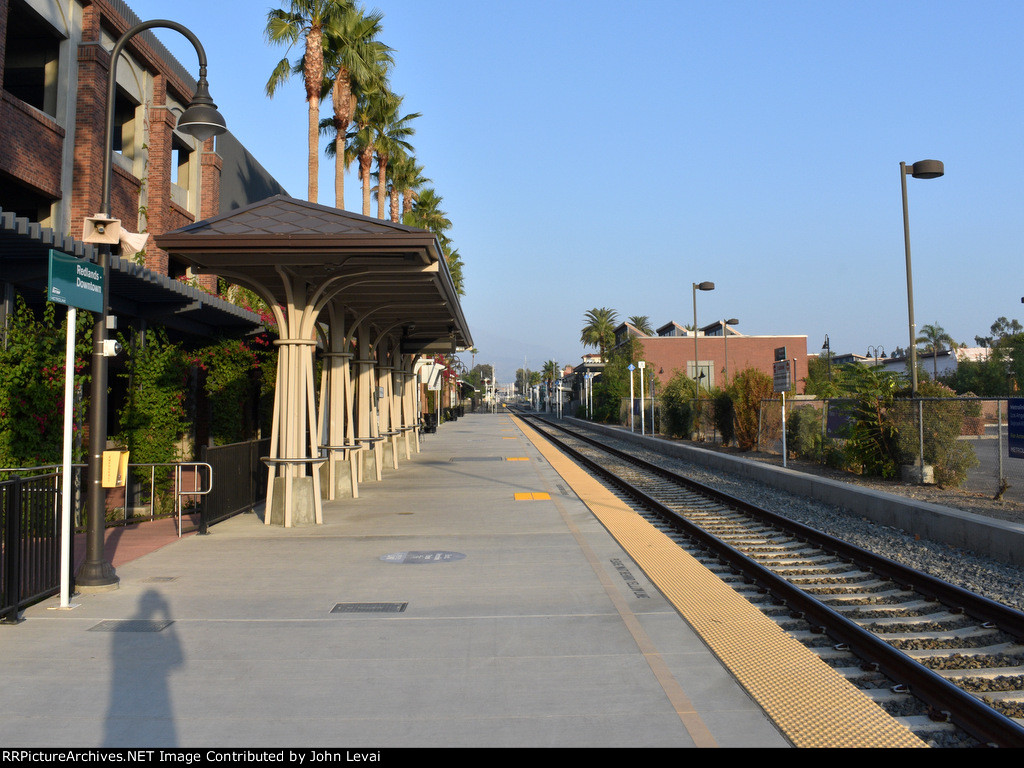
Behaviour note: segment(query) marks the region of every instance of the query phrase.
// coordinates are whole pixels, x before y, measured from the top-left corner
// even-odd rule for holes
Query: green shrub
[[[660,422],[663,433],[671,437],[690,438],[693,428],[693,404],[695,393],[695,383],[682,372],[677,370],[663,389],[660,396],[661,404]]]
[[[749,368],[736,375],[727,390],[733,402],[735,418],[735,434],[738,447],[745,452],[757,448],[761,401],[774,397],[774,387],[772,378],[762,371],[753,368]]]
[[[822,447],[821,413],[811,405],[803,405],[795,408],[788,414],[786,427],[787,443],[787,449],[794,454],[797,458],[817,460],[821,455]]]

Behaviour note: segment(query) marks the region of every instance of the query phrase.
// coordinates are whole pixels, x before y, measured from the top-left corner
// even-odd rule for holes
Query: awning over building
[[[128,319],[142,319],[160,323],[172,331],[198,337],[214,337],[220,334],[244,334],[260,328],[261,321],[258,315],[181,282],[153,272],[131,261],[112,256],[108,278],[111,313]],[[96,252],[93,246],[0,210],[0,282],[12,284],[22,294],[30,305],[43,304],[47,290],[49,249],[95,262]]]

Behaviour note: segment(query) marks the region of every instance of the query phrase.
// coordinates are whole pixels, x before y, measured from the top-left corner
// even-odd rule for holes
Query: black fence
[[[61,500],[59,472],[29,477],[14,477],[0,482],[0,527],[3,533],[2,549],[0,549],[0,623],[16,622],[19,610],[33,603],[58,593],[60,589]]]
[[[251,510],[265,491],[269,471],[259,457],[269,455],[270,439],[261,440],[211,447],[203,447],[200,452],[200,461],[210,464],[212,471],[212,488],[209,494],[202,497],[200,531],[204,532],[207,527],[239,513]]]

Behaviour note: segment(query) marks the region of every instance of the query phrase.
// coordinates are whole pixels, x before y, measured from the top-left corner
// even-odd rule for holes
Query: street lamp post
[[[869,346],[866,351],[867,356],[874,356],[876,368],[878,366],[878,362],[879,356],[884,357],[885,353],[884,349],[880,346]]]
[[[724,384],[728,386],[728,359],[727,348],[728,326],[738,324],[739,320],[735,318],[722,321],[723,333],[723,342],[724,352],[723,352],[725,360],[724,365]]]
[[[828,380],[830,383],[832,379],[831,372],[831,355],[830,340],[827,333],[821,349],[826,351],[827,369],[827,374]]]
[[[102,454],[106,446],[107,432],[107,397],[108,375],[105,351],[109,309],[109,266],[111,247],[105,244],[100,246],[98,263],[108,277],[104,280],[103,307],[94,326],[90,398],[86,557],[76,577],[77,586],[96,591],[116,588],[118,581],[114,568],[105,558],[104,550],[105,526],[105,495],[102,483]],[[200,66],[196,92],[192,102],[178,120],[177,128],[202,142],[225,131],[226,125],[210,96],[206,77],[207,59],[204,49],[194,34],[180,23],[166,20],[155,20],[137,24],[122,35],[113,48],[108,76],[101,217],[108,220],[111,214],[112,154],[116,88],[116,70],[119,57],[127,42],[142,31],[157,27],[170,28],[183,34],[195,47]]]
[[[916,329],[914,315],[913,288],[909,228],[908,203],[906,181],[906,177],[909,172],[914,178],[929,179],[936,178],[944,175],[944,166],[941,161],[933,160],[923,160],[908,166],[904,162],[900,162],[901,182],[907,283],[911,378],[912,382],[912,397],[917,397],[918,387],[917,359],[916,350]]]
[[[705,281],[704,282],[692,284],[693,292],[693,310],[694,318],[693,322],[694,344],[695,355],[694,359],[695,391],[695,420],[696,430],[699,435],[699,396],[700,378],[699,361],[697,341],[698,331],[697,325],[696,294],[697,290],[706,291],[714,290],[715,286],[713,282]]]

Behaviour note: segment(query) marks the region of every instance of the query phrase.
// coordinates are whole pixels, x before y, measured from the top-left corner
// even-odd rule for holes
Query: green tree
[[[447,218],[448,214],[440,208],[444,200],[434,189],[428,187],[421,190],[414,200],[412,207],[407,216],[403,217],[403,223],[432,232],[442,240],[447,240],[447,232],[452,226],[452,222]]]
[[[430,179],[423,175],[424,171],[423,166],[417,164],[414,156],[403,153],[393,162],[390,183],[391,191],[393,198],[391,214],[392,220],[397,223],[403,221],[405,216],[410,213],[419,190],[429,183]],[[402,199],[401,204],[401,214],[398,211],[395,200],[399,195]]]
[[[933,356],[933,378],[937,379],[938,375],[937,366],[937,358],[939,353],[945,350],[947,346],[954,351],[957,347],[956,341],[937,324],[925,324],[921,330],[921,334],[916,340],[916,344],[925,344],[923,352]]]
[[[627,321],[634,326],[638,330],[642,333],[648,336],[654,335],[654,330],[648,316],[630,316]]]
[[[688,377],[684,371],[676,370],[663,388],[659,398],[661,402],[661,431],[671,437],[688,438],[692,435],[693,415],[693,405],[696,395],[696,386],[694,380]]]
[[[291,0],[290,9],[271,9],[267,15],[266,39],[274,45],[287,44],[288,49],[301,42],[304,48],[302,56],[293,65],[287,55],[279,61],[266,85],[266,94],[271,97],[294,74],[302,74],[308,108],[308,200],[316,204],[318,195],[318,183],[320,119],[319,115],[321,96],[325,80],[324,29],[336,26],[343,14],[353,8],[350,0]]]
[[[946,402],[935,400],[923,403],[920,409],[910,400],[897,401],[891,411],[891,418],[895,426],[900,464],[915,464],[921,455],[920,436],[924,436],[923,453],[924,463],[932,466],[936,483],[942,486],[958,486],[966,480],[968,470],[979,463],[971,444],[959,440],[966,417],[980,415],[980,406],[976,403],[950,399]],[[955,397],[956,392],[940,382],[924,381],[919,384],[918,394],[922,397],[947,399]],[[919,425],[919,420],[923,415],[923,425]]]
[[[607,360],[607,351],[614,345],[615,329],[618,324],[618,316],[614,310],[607,308],[594,308],[585,313],[584,319],[586,323],[581,332],[581,342],[585,347],[598,347],[602,361]]]
[[[621,408],[623,400],[629,398],[631,373],[628,366],[642,359],[643,347],[640,341],[634,338],[616,348],[608,357],[608,361],[603,370],[602,375],[595,380],[593,391],[594,413],[595,420],[613,423],[620,423],[622,415]]]
[[[413,113],[402,116],[399,115],[402,97],[395,97],[395,100],[388,102],[385,109],[380,116],[374,146],[377,163],[378,188],[378,219],[385,219],[385,201],[387,197],[387,188],[388,170],[390,159],[402,153],[411,152],[413,148],[407,139],[415,133],[415,129],[411,126],[412,121],[421,116],[420,113]]]
[[[383,15],[379,11],[368,12],[351,4],[346,4],[337,21],[325,31],[326,62],[333,112],[329,125],[335,137],[327,152],[335,157],[335,195],[337,208],[345,209],[344,178],[350,158],[346,157],[344,146],[350,124],[355,112],[357,99],[356,93],[385,87],[389,70],[393,64],[392,50],[377,39],[381,31]],[[337,137],[341,137],[343,152],[337,153]]]
[[[58,463],[62,458],[63,435],[64,371],[67,311],[58,323],[56,305],[47,301],[39,318],[28,306],[19,295],[0,349],[0,466],[16,467]],[[92,314],[80,310],[77,314],[74,386],[77,392],[88,392],[88,363],[91,350]],[[80,432],[87,401],[83,398],[76,403],[73,413],[73,430]],[[76,461],[84,458],[79,448],[75,454]]]
[[[904,379],[898,374],[864,366],[851,366],[847,383],[852,403],[850,409],[853,421],[846,449],[850,460],[866,474],[892,478],[896,476],[900,462],[899,435],[899,426],[894,417],[893,410],[897,393],[903,385]]]
[[[757,446],[760,421],[761,401],[775,397],[773,380],[768,374],[753,368],[748,368],[737,374],[730,383],[727,391],[734,404],[735,428],[737,444],[741,451],[754,450]]]

